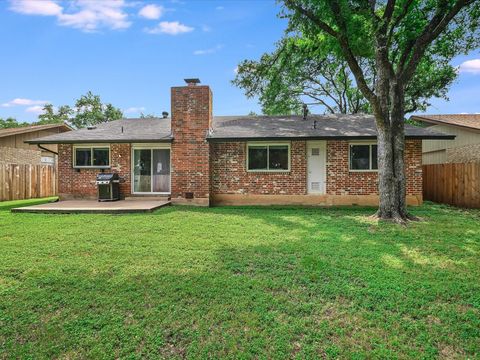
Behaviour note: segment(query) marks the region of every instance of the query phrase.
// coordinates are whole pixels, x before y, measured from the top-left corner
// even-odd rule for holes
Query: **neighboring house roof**
[[[211,141],[257,140],[302,139],[375,139],[377,134],[374,117],[370,115],[309,115],[307,119],[303,120],[302,116],[222,116],[214,117],[212,128],[207,137]],[[94,129],[82,129],[70,132],[26,141],[30,143],[76,143],[125,142],[170,142],[173,138],[171,134],[170,119],[166,118],[150,118],[148,119],[124,119],[101,124]],[[419,127],[405,124],[406,138],[433,139],[454,139],[454,136]]]
[[[438,124],[454,126],[460,127],[465,129],[480,130],[480,114],[446,114],[444,115],[421,115],[419,116],[415,115],[410,118],[413,120],[433,124]]]
[[[0,137],[5,137],[10,136],[27,133],[46,130],[51,129],[58,128],[62,128],[66,131],[72,130],[72,128],[65,124],[47,124],[45,125],[33,125],[29,126],[12,128],[0,129]]]

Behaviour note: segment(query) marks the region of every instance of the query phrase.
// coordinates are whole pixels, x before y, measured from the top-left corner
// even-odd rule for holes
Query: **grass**
[[[367,218],[374,210],[366,208],[203,208],[169,207],[148,215],[67,215],[11,214],[8,209],[24,203],[0,203],[0,358],[99,358],[242,358],[480,358],[480,211],[464,211],[429,203],[413,211],[427,221],[404,228],[390,224],[378,224]]]

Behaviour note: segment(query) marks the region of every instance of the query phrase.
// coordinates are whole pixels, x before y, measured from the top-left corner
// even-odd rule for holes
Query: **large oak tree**
[[[450,60],[458,54],[467,53],[479,45],[480,9],[479,0],[390,0],[386,1],[366,0],[283,0],[282,15],[289,19],[288,33],[314,43],[328,43],[328,54],[341,59],[347,64],[359,90],[368,103],[375,120],[378,134],[379,184],[380,202],[377,217],[403,223],[413,217],[408,214],[406,206],[406,185],[404,160],[405,142],[404,121],[406,112],[412,101],[441,93],[450,82],[437,82],[428,77],[439,73],[434,68],[443,69],[448,72]]]

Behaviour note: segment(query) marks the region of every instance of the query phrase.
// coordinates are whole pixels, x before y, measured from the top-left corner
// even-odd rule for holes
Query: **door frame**
[[[139,144],[132,144],[131,147],[131,193],[139,195],[171,195],[171,182],[172,178],[171,173],[171,148],[170,144],[155,144],[141,143]],[[170,180],[169,187],[170,191],[166,192],[138,192],[134,191],[135,187],[134,160],[134,150],[151,150],[152,161],[151,162],[151,176],[153,176],[153,151],[158,149],[162,150],[169,150],[170,166]],[[151,189],[153,185],[153,182],[151,182]]]
[[[327,180],[327,140],[308,140],[306,148],[307,176],[307,194],[312,195],[322,195],[326,194]],[[323,168],[319,169],[324,173],[324,183],[320,191],[310,191],[310,180],[311,179],[310,172],[309,157],[311,157],[310,152],[311,148],[316,146],[314,145],[319,145],[320,151],[321,153],[323,149]]]

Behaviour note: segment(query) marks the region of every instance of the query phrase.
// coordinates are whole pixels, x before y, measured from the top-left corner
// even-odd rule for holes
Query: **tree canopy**
[[[356,85],[355,80],[350,68],[335,39],[318,33],[308,36],[298,23],[296,27],[290,27],[284,38],[278,42],[273,52],[263,54],[259,60],[245,60],[240,63],[233,83],[244,90],[247,97],[258,96],[264,114],[279,114],[300,113],[304,103],[321,106],[326,113],[370,113],[372,110],[369,102]],[[415,71],[412,79],[405,88],[405,112],[408,113],[427,110],[432,98],[441,98],[448,100],[448,90],[458,76],[458,70],[449,62],[459,53],[466,53],[479,43],[471,39],[458,43],[450,36],[445,38],[445,44],[433,47],[425,53]],[[356,46],[356,59],[365,79],[368,88],[373,89],[377,78],[374,50],[371,41]],[[352,28],[370,28],[368,14],[364,14],[363,24],[353,24]],[[411,26],[418,26],[415,16]],[[392,57],[396,56],[393,50]],[[379,6],[378,13],[382,11]],[[458,39],[459,33],[454,38]]]
[[[96,95],[89,91],[75,102],[75,106],[73,108],[68,105],[59,106],[56,110],[52,104],[46,104],[44,107],[44,113],[40,114],[38,124],[61,123],[67,123],[75,128],[80,128],[120,119],[123,115],[122,111],[109,103],[105,104],[102,103],[100,96]]]
[[[109,103],[103,104],[99,95],[95,95],[90,91],[76,100],[73,108],[68,105],[64,105],[56,107],[52,104],[47,104],[43,106],[43,111],[38,117],[38,121],[32,123],[22,122],[18,122],[14,117],[9,117],[5,119],[0,118],[0,128],[9,128],[33,125],[39,125],[65,123],[75,128],[81,128],[105,122],[121,119],[123,115],[122,111]]]
[[[26,122],[18,122],[15,118],[11,117],[7,117],[9,118],[0,118],[0,129],[11,128],[13,128],[27,126],[32,125]]]

